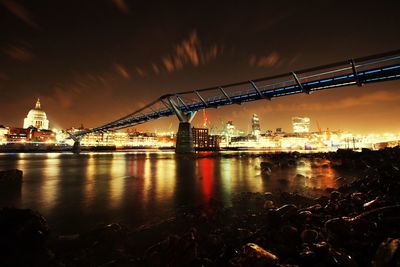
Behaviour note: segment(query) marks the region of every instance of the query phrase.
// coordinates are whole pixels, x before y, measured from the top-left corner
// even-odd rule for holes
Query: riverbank
[[[287,192],[279,193],[260,192],[235,194],[232,207],[226,207],[219,201],[214,199],[204,205],[196,207],[183,207],[172,217],[160,222],[132,229],[120,224],[101,225],[90,231],[66,236],[55,236],[48,227],[44,218],[31,210],[1,209],[0,214],[0,258],[4,266],[15,264],[23,265],[29,263],[40,266],[395,266],[399,264],[400,206],[400,148],[395,148],[378,151],[365,150],[360,153],[349,151],[340,151],[336,153],[316,154],[285,153],[258,155],[243,155],[263,158],[262,170],[268,174],[276,169],[300,164],[302,157],[312,157],[316,159],[327,159],[334,168],[357,170],[358,176],[354,181],[336,189],[328,189],[323,196],[316,198],[307,197]]]

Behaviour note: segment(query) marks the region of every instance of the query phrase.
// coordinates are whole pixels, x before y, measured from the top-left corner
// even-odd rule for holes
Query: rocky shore
[[[330,189],[326,196],[312,198],[288,192],[277,194],[266,192],[237,194],[234,198],[232,207],[224,207],[218,200],[213,200],[207,206],[184,208],[177,211],[174,217],[152,225],[145,225],[136,229],[131,229],[123,225],[113,223],[101,226],[88,232],[67,236],[54,236],[48,227],[45,219],[37,211],[8,208],[0,209],[0,266],[219,266],[377,266],[400,266],[400,147],[375,151],[364,150],[358,153],[350,151],[339,151],[335,153],[308,154],[286,153],[263,155],[262,171],[267,173],[279,168],[297,164],[299,158],[308,157],[328,159],[332,167],[357,170],[358,178],[354,181],[336,189]]]

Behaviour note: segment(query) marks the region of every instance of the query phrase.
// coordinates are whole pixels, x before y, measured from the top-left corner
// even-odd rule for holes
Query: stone
[[[330,195],[330,199],[331,201],[335,201],[339,200],[340,196],[341,198],[341,193],[338,191],[332,191]]]
[[[388,238],[382,242],[378,248],[372,264],[373,267],[396,267],[400,266],[400,239]]]
[[[301,234],[301,238],[304,243],[315,243],[318,239],[318,232],[314,230],[310,230],[306,229]]]
[[[28,209],[4,208],[0,210],[0,266],[42,266],[51,261],[51,257],[45,245],[49,235],[49,229],[46,220],[38,213]]]
[[[269,200],[268,200],[264,202],[264,209],[271,209],[275,208],[275,205],[273,201]]]
[[[15,169],[11,169],[13,170],[0,171],[0,186],[6,185],[9,184],[19,184],[19,186],[22,182],[23,173],[21,170]]]
[[[258,267],[265,266],[275,266],[279,260],[277,256],[254,243],[248,243],[242,247],[237,256],[233,259],[231,261],[232,266],[242,267],[247,266],[254,266]]]

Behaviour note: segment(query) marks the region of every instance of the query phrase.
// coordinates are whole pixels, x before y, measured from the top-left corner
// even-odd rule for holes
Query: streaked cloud
[[[130,74],[124,65],[116,63],[114,63],[114,67],[117,73],[122,77],[127,80],[130,80],[131,79],[131,75]]]
[[[4,72],[0,72],[0,80],[7,80],[8,78],[8,77]]]
[[[262,67],[270,67],[274,66],[279,62],[280,58],[280,56],[278,52],[274,51],[266,55],[259,57],[258,57],[255,55],[251,55],[249,59],[249,63],[251,66]]]
[[[77,103],[84,102],[88,99],[94,100],[100,98],[105,98],[102,101],[112,95],[114,90],[112,85],[113,77],[116,75],[111,73],[99,74],[94,74],[88,73],[86,74],[78,75],[70,82],[61,84],[57,84],[53,89],[52,93],[47,96],[50,100],[60,104],[60,108],[67,110],[75,107]]]
[[[112,1],[117,8],[124,14],[128,14],[130,13],[130,9],[125,0],[112,0]]]
[[[27,48],[23,46],[20,46],[13,45],[3,48],[3,51],[6,55],[15,60],[23,62],[31,61],[34,57],[33,53]]]
[[[175,70],[175,66],[171,58],[169,57],[164,57],[162,60],[164,66],[168,73],[169,72],[173,72]]]
[[[31,27],[37,29],[39,28],[38,24],[35,22],[33,16],[30,11],[25,8],[25,7],[13,0],[0,0],[0,3],[13,14],[18,18]]]
[[[214,60],[219,56],[223,54],[224,50],[223,46],[218,44],[204,45],[201,42],[196,31],[195,30],[190,33],[188,37],[174,47],[174,52],[170,54],[166,55],[161,58],[161,62],[157,63],[152,63],[151,66],[154,74],[158,75],[161,69],[165,70],[168,73],[170,73],[184,69],[185,66],[191,66],[196,67],[207,64]]]
[[[160,69],[159,68],[156,64],[152,64],[152,68],[153,72],[157,75],[160,73]]]
[[[145,71],[138,67],[135,68],[135,69],[138,75],[143,78],[147,77],[147,73]]]

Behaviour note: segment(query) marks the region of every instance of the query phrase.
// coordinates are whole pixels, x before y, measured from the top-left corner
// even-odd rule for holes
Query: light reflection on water
[[[57,153],[41,154],[0,154],[0,170],[16,168],[23,170],[24,180],[20,194],[0,196],[0,206],[14,206],[38,210],[48,219],[50,226],[60,232],[69,233],[90,228],[98,223],[121,222],[131,225],[137,225],[147,222],[162,219],[172,215],[177,208],[184,206],[194,206],[208,203],[213,197],[230,206],[233,193],[248,191],[267,191],[276,192],[285,191],[314,192],[308,188],[323,189],[327,187],[336,187],[339,174],[323,161],[303,160],[295,167],[273,169],[271,176],[264,175],[259,167],[262,160],[260,157],[207,157],[195,158],[188,156],[177,156],[173,153],[165,152],[143,152],[117,153],[89,153],[78,155]]]

